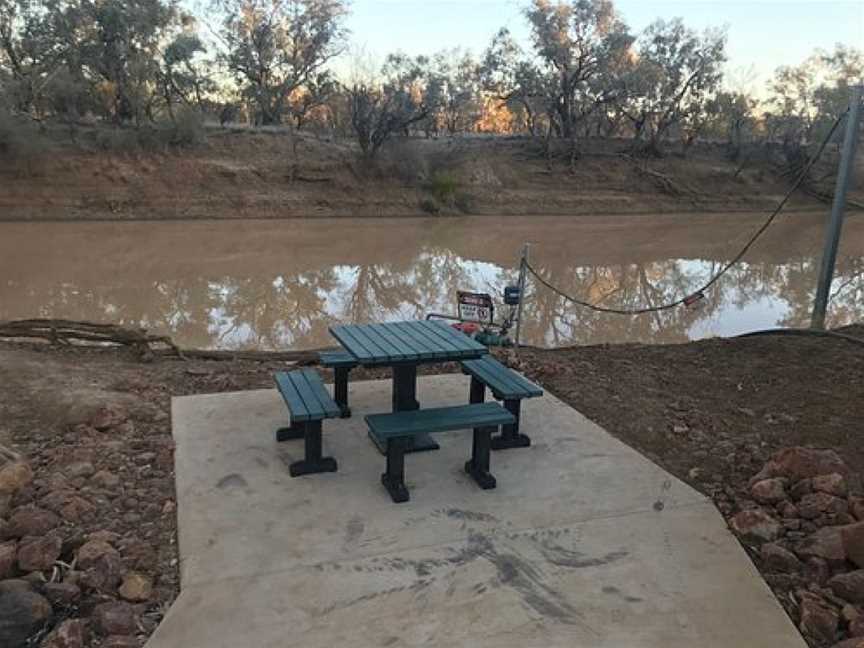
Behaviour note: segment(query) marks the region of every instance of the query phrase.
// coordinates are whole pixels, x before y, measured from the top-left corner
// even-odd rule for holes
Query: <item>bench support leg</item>
[[[409,501],[410,497],[408,490],[404,482],[404,458],[406,441],[402,439],[389,439],[387,443],[386,462],[386,472],[381,475],[381,479],[382,483],[389,493],[393,502],[398,503]]]
[[[392,370],[393,374],[393,385],[392,406],[394,412],[403,411],[413,411],[419,409],[419,404],[416,398],[416,386],[417,366],[413,364],[398,364],[393,366]]]
[[[292,477],[296,477],[308,474],[327,472],[335,472],[337,468],[337,461],[332,457],[322,457],[322,420],[305,422],[304,459],[293,463],[289,466],[289,472]]]
[[[522,448],[531,446],[531,439],[526,435],[519,433],[519,427],[521,404],[521,400],[504,400],[503,405],[516,419],[515,423],[502,426],[502,431],[500,435],[492,438],[491,443],[492,449],[497,450],[513,448]]]
[[[490,468],[490,445],[491,434],[496,428],[492,427],[474,428],[473,434],[472,457],[465,465],[465,470],[482,489],[486,490],[495,488],[497,484],[495,477],[489,472]]]
[[[335,367],[334,370],[335,381],[334,386],[334,400],[340,408],[340,418],[350,418],[351,412],[348,401],[348,386],[350,367]]]
[[[469,403],[474,404],[483,403],[485,399],[485,384],[474,376],[472,376],[471,380],[469,396]]]
[[[289,426],[280,428],[276,431],[276,438],[277,442],[283,442],[291,440],[303,439],[305,436],[305,423],[293,423]]]

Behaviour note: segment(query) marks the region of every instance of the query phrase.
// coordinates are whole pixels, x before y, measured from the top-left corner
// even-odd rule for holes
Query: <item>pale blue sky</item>
[[[728,78],[733,85],[749,79],[751,90],[757,92],[778,65],[799,63],[817,48],[830,49],[838,42],[864,49],[864,1],[834,0],[665,0],[656,2],[643,0],[617,0],[615,4],[619,12],[635,32],[641,30],[656,18],[682,17],[687,25],[699,29],[712,26],[728,26]],[[460,46],[479,54],[500,27],[505,26],[524,41],[528,35],[520,11],[526,0],[353,0],[348,25],[352,32],[352,42],[377,59],[397,49],[411,54],[430,53],[440,49]],[[343,60],[339,67],[351,63]]]

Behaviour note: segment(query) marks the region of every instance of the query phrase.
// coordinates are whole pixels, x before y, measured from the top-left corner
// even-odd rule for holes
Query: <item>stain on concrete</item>
[[[216,487],[223,490],[238,488],[244,488],[249,485],[243,476],[237,473],[232,473],[223,477],[217,482]]]
[[[352,517],[346,525],[345,536],[345,544],[350,545],[360,538],[365,530],[365,526],[361,518],[357,517]]]
[[[588,557],[584,554],[580,552],[568,549],[564,547],[546,542],[541,544],[541,552],[548,563],[561,567],[579,569],[577,568],[599,567],[609,564],[627,556],[629,552],[623,551],[617,551],[609,552],[601,557]]]
[[[267,468],[269,465],[267,461],[260,457],[255,457],[255,461],[259,466],[263,468]]]
[[[637,597],[628,595],[622,592],[619,588],[612,586],[605,586],[601,589],[603,593],[616,596],[624,600],[629,603],[635,603],[642,602],[644,599]]]
[[[448,518],[465,521],[480,522],[498,522],[497,518],[493,515],[485,513],[477,512],[453,508],[436,511],[436,514],[443,512]]]

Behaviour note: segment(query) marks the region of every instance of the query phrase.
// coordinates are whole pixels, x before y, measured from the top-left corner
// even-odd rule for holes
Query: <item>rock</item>
[[[87,461],[82,461],[73,463],[66,467],[65,472],[70,478],[85,478],[93,476],[95,473],[95,468],[91,462]]]
[[[58,516],[51,512],[34,506],[26,506],[17,508],[9,520],[4,532],[6,538],[18,538],[26,536],[39,536],[47,534],[61,522]]]
[[[800,619],[799,628],[805,636],[818,641],[831,642],[835,640],[839,624],[839,616],[822,598],[811,592],[801,590],[798,594],[801,603],[800,608]]]
[[[14,540],[0,544],[0,580],[7,578],[11,575],[17,561],[17,544]]]
[[[75,523],[91,516],[94,509],[92,505],[81,497],[73,496],[60,511],[60,515],[64,520]]]
[[[842,607],[840,614],[840,617],[843,622],[850,624],[854,621],[860,616],[861,616],[861,612],[854,606],[850,604],[847,604]]]
[[[18,546],[17,557],[19,568],[24,571],[38,571],[50,569],[59,557],[62,549],[62,539],[57,535],[53,534],[41,537],[25,537]]]
[[[848,494],[848,487],[846,479],[841,473],[832,473],[825,475],[820,475],[813,478],[811,483],[814,491],[826,493],[838,497],[845,498]]]
[[[90,539],[78,549],[77,556],[77,565],[80,569],[85,570],[96,565],[103,556],[108,555],[116,555],[119,553],[107,542],[100,539]]]
[[[851,603],[864,603],[864,569],[836,575],[829,579],[827,585],[835,595]]]
[[[857,637],[859,638],[854,638],[845,640],[835,644],[830,648],[864,648],[864,638]]]
[[[0,646],[9,647],[20,646],[46,622],[52,614],[52,607],[45,598],[34,592],[27,583],[26,586],[4,587],[0,592]],[[17,581],[22,584],[26,581]]]
[[[789,495],[796,501],[798,501],[806,495],[813,492],[811,479],[806,479],[795,482],[789,489]]]
[[[131,604],[121,601],[110,601],[96,606],[93,611],[93,619],[97,630],[104,635],[130,635],[135,633],[137,629],[137,621],[134,608]]]
[[[12,495],[22,488],[30,484],[33,479],[33,472],[28,462],[24,461],[17,453],[13,453],[0,445],[0,495]]]
[[[99,408],[91,418],[89,422],[89,426],[101,432],[103,432],[117,425],[124,423],[128,418],[127,412],[121,407],[115,404],[111,404]]]
[[[98,486],[108,489],[113,489],[119,486],[121,480],[117,475],[107,470],[101,470],[92,476],[91,481]]]
[[[118,533],[106,530],[101,530],[88,534],[87,539],[89,541],[95,541],[104,542],[112,545],[123,537]]]
[[[106,640],[101,644],[101,648],[140,648],[140,643],[136,637],[130,636],[113,635],[106,638]]]
[[[79,587],[73,583],[64,581],[65,582],[47,583],[42,587],[43,593],[48,600],[55,606],[61,607],[70,605],[78,600],[81,595],[81,591]]]
[[[67,619],[52,630],[40,644],[41,648],[82,648],[85,644],[85,625],[83,620],[79,619]]]
[[[860,613],[858,617],[850,621],[848,629],[850,636],[855,637],[864,638],[864,613]],[[862,644],[862,648],[864,648],[864,644]]]
[[[772,543],[767,543],[761,546],[760,554],[766,568],[772,571],[788,573],[793,573],[797,572],[801,569],[802,565],[798,558],[791,552],[776,544]]]
[[[735,533],[745,540],[756,542],[769,542],[777,538],[781,529],[780,523],[761,509],[750,509],[738,513],[730,520],[730,526]]]
[[[786,498],[785,485],[785,480],[777,478],[767,479],[756,482],[751,488],[751,496],[758,502],[764,504],[774,504],[782,501]]]
[[[826,560],[816,557],[812,557],[806,560],[804,568],[804,575],[805,579],[819,586],[824,586],[831,575],[831,569]]]
[[[136,572],[128,572],[124,578],[121,586],[118,591],[121,597],[127,601],[138,602],[148,601],[152,595],[153,587],[152,580],[143,574]]]
[[[797,506],[793,503],[787,500],[779,504],[777,508],[778,512],[783,518],[787,520],[791,520],[799,517],[799,511]]]
[[[854,496],[848,497],[850,512],[857,520],[864,521],[864,497]]]
[[[854,563],[860,568],[864,568],[864,522],[861,522],[843,527],[840,532],[843,546],[849,560]]]
[[[813,557],[821,558],[832,564],[843,564],[846,559],[846,554],[841,537],[840,530],[844,527],[824,527],[816,531],[794,545],[793,550],[800,558],[805,559]]]
[[[802,447],[791,447],[782,450],[775,454],[766,466],[772,466],[769,470],[773,477],[782,476],[794,481],[835,473],[845,476],[850,475],[850,470],[835,451],[828,449],[818,449]]]
[[[836,497],[823,492],[816,492],[804,496],[798,505],[799,513],[802,518],[807,519],[814,519],[823,514],[830,514],[845,513],[849,510],[847,500]]]

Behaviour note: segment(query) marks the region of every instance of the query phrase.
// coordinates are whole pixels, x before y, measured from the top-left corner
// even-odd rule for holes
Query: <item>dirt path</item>
[[[10,525],[36,506],[48,512],[49,529],[40,532],[61,537],[58,557],[67,567],[27,572],[14,564],[5,570],[0,559],[0,579],[14,577],[55,580],[62,586],[39,584],[53,602],[53,613],[34,627],[37,641],[66,617],[86,619],[87,646],[140,644],[156,626],[178,591],[172,443],[169,416],[171,396],[270,387],[273,372],[287,366],[280,362],[158,360],[144,365],[129,352],[0,343],[0,441],[29,457],[36,477],[5,506],[0,497],[0,534],[13,538],[19,551],[29,541],[10,531]],[[864,348],[838,339],[785,337],[705,341],[675,346],[597,346],[548,351],[524,350],[517,360],[511,352],[502,355],[544,386],[616,435],[707,495],[729,517],[750,504],[748,481],[777,449],[797,444],[834,448],[855,472],[864,471],[864,448],[860,441],[860,422],[864,417]],[[794,618],[798,611],[785,598],[796,583],[776,578],[754,552],[754,559]],[[132,626],[106,628],[106,604],[132,616]],[[138,597],[129,597],[129,571],[138,574],[153,589]],[[126,634],[128,644],[107,642],[107,634]],[[81,553],[102,552],[82,563]],[[864,337],[864,326],[847,331]],[[382,376],[359,372],[358,379]]]

